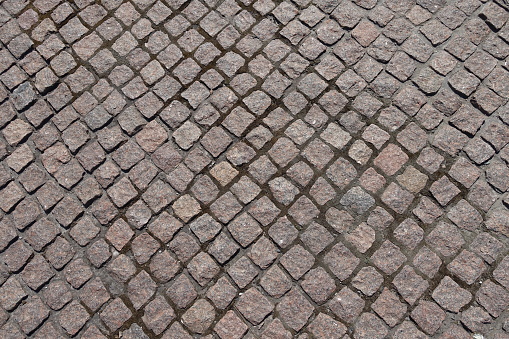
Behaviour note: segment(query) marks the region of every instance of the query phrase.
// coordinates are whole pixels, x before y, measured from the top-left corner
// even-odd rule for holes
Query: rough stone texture
[[[0,0],[0,338],[312,338],[469,338],[478,333],[487,338],[508,338],[509,255],[509,66],[509,9],[507,1],[383,0],[286,0],[75,0]]]

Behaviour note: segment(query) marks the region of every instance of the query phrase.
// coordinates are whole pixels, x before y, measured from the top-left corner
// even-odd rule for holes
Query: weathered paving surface
[[[502,1],[388,0],[99,0],[0,0],[0,338],[315,338],[482,338],[509,338],[509,65],[509,14]]]

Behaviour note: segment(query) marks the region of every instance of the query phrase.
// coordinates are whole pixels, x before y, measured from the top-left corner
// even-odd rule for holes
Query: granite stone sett
[[[504,1],[482,1],[266,0],[46,0],[24,1],[0,1],[0,338],[341,338],[509,338],[506,310],[509,304],[508,245],[509,229],[509,69],[504,62],[509,55],[509,9]]]

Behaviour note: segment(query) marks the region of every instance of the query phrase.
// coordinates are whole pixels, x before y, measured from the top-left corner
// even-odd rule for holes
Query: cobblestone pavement
[[[398,338],[509,338],[509,65],[509,13],[503,0],[282,0],[3,0],[0,9],[0,338],[259,338]]]

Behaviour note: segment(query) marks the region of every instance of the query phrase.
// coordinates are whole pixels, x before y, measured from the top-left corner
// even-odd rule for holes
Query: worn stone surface
[[[75,0],[0,1],[0,337],[4,338],[355,338],[436,338],[508,338],[509,274],[509,66],[509,7],[505,0],[440,0],[314,0]]]

